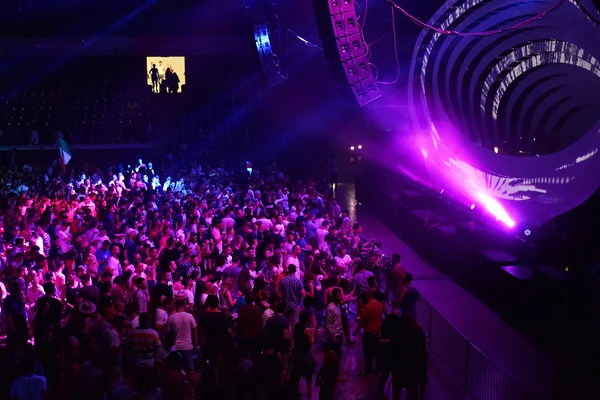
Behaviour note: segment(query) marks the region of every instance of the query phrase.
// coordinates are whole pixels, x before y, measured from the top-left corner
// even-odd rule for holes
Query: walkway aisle
[[[457,284],[451,279],[422,260],[418,256],[411,248],[397,237],[387,226],[365,210],[356,206],[354,195],[354,185],[340,183],[336,197],[342,206],[348,208],[353,218],[363,225],[363,235],[368,238],[374,237],[383,243],[383,252],[390,257],[392,253],[400,253],[403,265],[414,275],[414,285],[429,302],[435,308],[471,342],[508,375],[531,393],[538,393],[543,398],[548,398],[549,385],[554,373],[553,362],[523,338],[475,297]]]

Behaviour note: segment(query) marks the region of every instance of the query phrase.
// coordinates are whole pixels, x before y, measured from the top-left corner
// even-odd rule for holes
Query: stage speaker
[[[280,68],[279,61],[273,51],[271,41],[271,32],[268,30],[270,25],[268,19],[263,15],[255,14],[253,20],[255,42],[264,75],[268,82],[269,86],[275,86],[282,83],[283,79]]]
[[[324,54],[329,63],[333,78],[345,99],[362,106],[380,97],[381,93],[370,67],[368,57],[368,49],[363,37],[360,25],[356,14],[353,0],[314,0],[314,5],[320,37],[322,41]]]
[[[277,4],[269,0],[245,0],[244,5],[246,13],[252,20],[255,43],[265,78],[270,86],[275,86],[283,82],[284,78],[282,74],[279,59],[275,53],[273,47],[273,39],[277,37],[279,27],[276,18],[276,12],[274,8]]]

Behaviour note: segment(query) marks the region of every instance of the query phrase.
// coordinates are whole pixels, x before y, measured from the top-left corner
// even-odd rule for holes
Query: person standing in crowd
[[[190,391],[193,394],[195,384],[194,363],[194,353],[197,348],[198,339],[197,334],[197,324],[194,317],[186,311],[186,299],[177,299],[175,302],[175,312],[169,317],[168,326],[168,330],[174,337],[174,345],[172,350],[181,353],[183,364],[183,368],[186,373]]]
[[[412,316],[416,321],[417,317],[417,303],[420,298],[420,294],[417,290],[412,284],[413,277],[411,273],[406,273],[405,278],[405,283],[402,289],[398,300],[399,302],[402,313],[402,315]]]
[[[387,288],[391,296],[392,302],[399,302],[401,297],[403,288],[404,288],[407,271],[401,263],[401,258],[399,254],[393,254],[391,260],[392,266],[388,275]]]
[[[343,302],[341,289],[336,287],[332,292],[332,302],[329,303],[326,309],[325,322],[325,327],[328,339],[331,343],[331,347],[335,353],[338,364],[338,369],[340,371],[339,380],[340,382],[344,382],[348,379],[342,374],[339,367],[342,357],[342,344],[344,333],[342,325],[342,318],[340,310],[340,306]]]
[[[307,394],[308,399],[312,399],[312,380],[315,370],[316,363],[313,355],[311,349],[316,340],[316,329],[309,327],[309,313],[306,309],[299,313],[299,322],[294,326],[293,335],[294,346],[291,353],[291,361],[292,371],[290,374],[290,378],[295,387],[298,392],[298,386],[302,377],[306,378]]]
[[[364,331],[362,339],[364,361],[365,365],[364,374],[368,375],[372,373],[372,364],[374,358],[377,366],[377,372],[380,372],[379,362],[379,338],[383,320],[383,308],[381,304],[375,297],[375,290],[366,290],[366,303],[362,309],[360,322]]]
[[[402,389],[406,390],[408,400],[425,400],[425,389],[428,382],[427,375],[427,355],[425,335],[422,329],[416,322],[412,316],[402,315],[399,305],[395,304],[392,311],[386,318],[382,326],[380,341],[381,350],[379,390],[380,396],[383,396],[386,383],[391,373],[393,398],[399,400]]]
[[[305,293],[303,289],[303,284],[296,276],[296,266],[292,265],[288,265],[286,276],[279,281],[279,287],[283,301],[287,306],[286,315],[292,328],[298,321],[298,317],[303,298]]]
[[[129,331],[126,340],[126,345],[129,352],[129,358],[133,369],[140,369],[147,368],[150,370],[154,369],[156,351],[161,345],[160,337],[156,331],[150,328],[150,319],[148,313],[143,312],[138,315],[139,326]]]
[[[119,257],[121,253],[121,249],[119,245],[113,244],[111,250],[111,256],[109,257],[107,266],[109,267],[111,272],[113,276],[119,276],[123,275],[123,271]]]
[[[350,334],[354,319],[346,306],[358,297],[359,328],[364,329],[363,344],[366,374],[373,371],[371,359],[375,358],[377,372],[399,375],[402,366],[386,367],[385,358],[377,357],[379,329],[384,337],[390,329],[380,327],[385,297],[378,290],[377,277],[365,269],[366,260],[378,262],[377,249],[360,238],[361,229],[326,192],[328,183],[308,178],[315,165],[298,164],[295,168],[307,177],[299,179],[276,165],[253,166],[250,175],[246,164],[210,166],[205,160],[182,166],[182,171],[163,183],[158,173],[165,173],[160,164],[138,161],[133,166],[113,165],[105,171],[72,164],[74,176],[61,174],[55,162],[36,183],[28,179],[33,173],[15,175],[15,187],[25,186],[32,189],[17,195],[17,204],[2,211],[5,243],[0,246],[0,267],[4,266],[0,286],[7,285],[2,316],[11,323],[7,345],[12,350],[21,350],[33,335],[37,360],[44,366],[48,398],[59,398],[61,389],[85,399],[93,397],[120,398],[161,396],[174,399],[188,398],[190,393],[220,398],[233,391],[249,394],[264,389],[268,398],[294,398],[304,378],[309,396],[316,367],[314,354],[321,348],[313,345],[325,338],[324,363],[316,379],[321,399],[333,399],[338,380],[347,379],[341,372],[343,340],[353,345]],[[412,314],[410,280],[403,280],[403,287],[390,286],[406,317]],[[426,382],[426,376],[420,372],[401,383],[407,388]],[[403,346],[401,353],[416,365],[423,353],[409,355]],[[420,346],[418,328],[405,336]],[[44,294],[35,288],[36,279],[44,282]],[[109,186],[98,182],[106,176],[114,178]],[[195,372],[203,371],[196,390]],[[321,321],[325,331],[318,330],[317,321]],[[202,352],[195,352],[198,341]]]

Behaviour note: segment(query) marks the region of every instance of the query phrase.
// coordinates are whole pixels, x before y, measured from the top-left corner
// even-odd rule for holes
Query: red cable
[[[512,26],[491,31],[475,32],[461,32],[450,30],[444,30],[427,24],[417,19],[392,0],[386,0],[391,6],[399,11],[414,23],[424,29],[431,30],[441,34],[463,36],[461,37],[474,36],[487,36],[494,35],[508,31],[518,29],[535,22],[550,13],[556,10],[568,0],[560,0],[547,10],[536,16],[532,17]]]

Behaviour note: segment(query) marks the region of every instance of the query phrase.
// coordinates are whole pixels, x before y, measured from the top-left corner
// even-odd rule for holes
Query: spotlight
[[[350,148],[351,151],[354,151],[355,149],[354,145],[353,147],[352,145]]]
[[[443,188],[440,192],[440,194],[443,194],[444,193],[444,189]]]
[[[510,228],[514,227],[516,223],[509,215],[499,202],[491,196],[484,193],[479,193],[478,198],[484,206],[492,215],[496,217],[496,220],[501,221]]]
[[[355,158],[353,157],[352,158],[351,156],[350,161],[352,164],[355,160]]]
[[[499,153],[499,148],[498,147],[494,147],[493,149],[496,154]]]
[[[531,231],[530,229],[525,229],[524,231],[524,235],[526,236],[530,236],[532,232]]]
[[[475,204],[472,204],[470,208],[471,208],[472,211],[475,207]]]
[[[358,145],[358,149],[361,150],[362,149],[362,145]]]
[[[428,156],[428,155],[425,149],[421,148],[421,152],[424,158],[427,158]]]
[[[357,159],[359,161],[363,160],[362,159],[362,156],[358,156]]]

